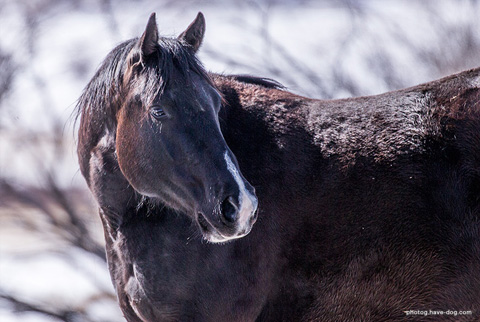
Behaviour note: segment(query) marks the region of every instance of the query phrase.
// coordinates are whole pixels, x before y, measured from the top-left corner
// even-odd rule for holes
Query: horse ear
[[[158,31],[156,21],[156,16],[153,12],[150,16],[145,30],[139,41],[143,57],[146,57],[152,54],[156,51],[156,47],[158,43]]]
[[[184,42],[188,45],[192,47],[193,51],[196,52],[199,48],[202,42],[204,36],[205,30],[205,19],[202,13],[200,11],[197,16],[193,22],[187,27],[187,29],[178,36],[178,39]]]

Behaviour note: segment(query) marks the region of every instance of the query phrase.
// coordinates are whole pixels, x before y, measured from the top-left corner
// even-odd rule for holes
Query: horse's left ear
[[[193,22],[187,27],[187,29],[178,36],[178,39],[184,42],[192,48],[195,53],[198,50],[202,42],[204,36],[205,30],[205,19],[202,13],[200,11],[197,16]]]
[[[155,13],[152,13],[149,18],[146,28],[142,36],[139,41],[143,57],[146,57],[152,54],[156,51],[156,47],[158,43],[158,39],[159,39]]]

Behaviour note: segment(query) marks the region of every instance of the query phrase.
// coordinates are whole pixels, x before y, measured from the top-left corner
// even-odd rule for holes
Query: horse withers
[[[339,100],[314,100],[289,93],[273,80],[247,76],[226,76],[207,73],[194,55],[202,42],[206,25],[202,14],[176,39],[159,37],[153,14],[142,36],[125,42],[112,50],[82,94],[78,104],[81,117],[78,150],[81,171],[97,201],[104,228],[109,268],[123,313],[128,321],[397,321],[413,319],[409,312],[445,311],[460,312],[462,319],[475,321],[480,314],[480,108],[480,69],[471,70],[426,84],[381,95]],[[459,315],[421,316],[426,320],[459,320]]]

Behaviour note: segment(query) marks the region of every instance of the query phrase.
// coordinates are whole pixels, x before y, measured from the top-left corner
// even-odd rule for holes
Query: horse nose
[[[235,223],[238,217],[239,209],[238,203],[234,197],[231,196],[227,198],[221,203],[221,210],[222,220],[228,225]]]

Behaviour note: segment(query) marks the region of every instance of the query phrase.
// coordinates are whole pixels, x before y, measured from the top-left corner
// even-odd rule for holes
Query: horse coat
[[[132,159],[128,173],[118,161],[123,142],[149,142],[167,133],[169,120],[147,141],[132,134],[143,124],[133,122],[147,104],[138,99],[138,110],[121,104],[128,96],[97,89],[128,87],[127,92],[145,83],[154,88],[159,81],[146,74],[148,65],[160,67],[150,60],[127,76],[129,54],[137,42],[143,51],[171,50],[172,67],[182,61],[195,62],[176,57],[199,47],[203,32],[183,34],[178,44],[161,41],[145,47],[143,41],[150,36],[148,26],[145,35],[115,48],[85,91],[79,103],[81,117],[78,152],[81,169],[98,204],[104,227],[109,268],[123,313],[128,321],[408,321],[408,310],[445,310],[467,311],[468,315],[424,316],[424,320],[477,320],[480,306],[480,68],[474,69],[418,86],[374,96],[335,100],[315,100],[292,94],[271,80],[247,76],[203,75],[201,69],[175,73],[170,84],[187,84],[171,100],[190,98],[195,88],[215,89],[223,96],[218,111],[212,109],[231,156],[230,178],[254,188],[259,207],[251,221],[251,233],[232,231],[236,239],[217,244],[204,241],[217,226],[208,226],[216,217],[193,217],[164,202],[161,195],[152,197],[136,189],[146,177],[136,178],[135,166],[145,166],[146,160]],[[171,168],[158,170],[155,164],[147,164],[152,171],[175,171]],[[123,118],[121,110],[129,108],[133,116]],[[238,200],[227,205],[227,213],[237,204]],[[197,85],[186,75],[193,72]],[[116,78],[121,85],[109,87]],[[91,99],[93,91],[103,96]],[[115,99],[115,109],[106,106]],[[125,77],[136,77],[125,85]],[[194,117],[189,124],[198,127]],[[211,149],[207,141],[202,149]],[[194,27],[201,25],[197,17]],[[157,97],[170,93],[166,90]]]

